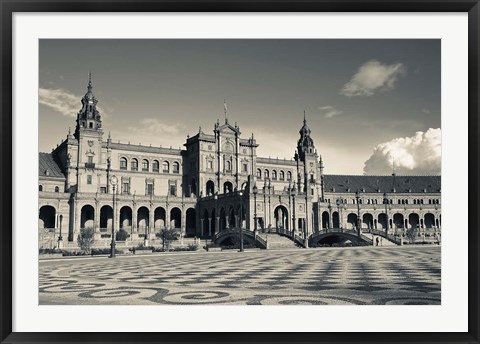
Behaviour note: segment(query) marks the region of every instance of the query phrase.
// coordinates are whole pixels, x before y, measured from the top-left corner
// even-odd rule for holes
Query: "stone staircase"
[[[363,233],[361,234],[371,239],[372,239],[373,236],[375,239],[373,239],[373,245],[376,246],[376,238],[378,237],[379,239],[379,246],[397,246],[397,244],[384,237],[383,238],[382,237],[378,235],[374,235],[370,233]],[[380,243],[380,238],[384,239]]]
[[[298,246],[290,239],[284,236],[274,233],[268,233],[268,237],[267,234],[258,234],[260,235],[262,239],[267,239],[267,240],[268,249],[277,249],[294,248],[298,248]]]

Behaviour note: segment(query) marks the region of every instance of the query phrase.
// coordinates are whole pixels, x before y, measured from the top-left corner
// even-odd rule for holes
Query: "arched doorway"
[[[216,233],[217,231],[216,224],[217,224],[216,213],[215,209],[212,210],[211,221],[211,234],[212,238]]]
[[[373,215],[369,213],[364,213],[362,217],[362,227],[368,229],[372,229],[374,228],[373,219]]]
[[[236,226],[236,221],[235,212],[233,206],[230,206],[229,209],[228,215],[228,219],[227,224],[228,228],[235,228]]]
[[[94,219],[95,215],[94,214],[94,210],[93,206],[89,205],[84,205],[81,209],[81,218],[80,227],[83,228],[94,228]]]
[[[120,209],[120,225],[119,223],[120,228],[128,231],[132,232],[132,210],[129,206],[125,206]]]
[[[222,207],[220,211],[220,226],[219,231],[222,231],[226,229],[227,227],[226,212],[224,208]]]
[[[426,213],[424,217],[424,224],[425,228],[433,228],[435,224],[435,216],[431,213]]]
[[[191,183],[191,194],[193,195],[197,195],[197,186],[195,178],[192,178]]]
[[[208,209],[205,209],[203,214],[203,218],[201,218],[201,236],[204,237],[211,235],[211,222],[213,221],[209,221],[210,215]]]
[[[336,211],[332,213],[332,216],[333,228],[340,228],[339,213]]]
[[[143,206],[138,209],[137,214],[137,225],[139,235],[148,233],[149,221],[149,210],[147,207]]]
[[[186,212],[186,225],[185,223],[186,236],[194,237],[196,234],[196,210],[192,208],[188,208]]]
[[[229,193],[233,192],[233,184],[230,182],[228,181],[224,183],[224,188],[223,192],[226,194],[227,193]]]
[[[246,212],[245,207],[241,206],[241,213],[240,210],[240,205],[238,205],[236,211],[236,226],[239,227],[241,223],[242,228],[246,229],[246,225],[245,221],[246,217]]]
[[[206,184],[206,195],[209,196],[213,195],[215,191],[215,186],[213,181],[209,180]]]
[[[39,213],[39,228],[55,228],[55,223],[56,211],[54,207],[52,206],[47,205],[41,207]]]
[[[397,213],[395,213],[393,217],[394,228],[399,229],[403,229],[404,227],[404,218],[403,214]]]
[[[322,228],[324,229],[328,229],[329,227],[329,212],[325,211],[323,212],[322,213]]]
[[[282,205],[280,205],[275,208],[274,213],[276,228],[287,229],[289,228],[288,223],[288,212],[286,207]]]
[[[386,230],[387,228],[387,217],[385,213],[382,213],[378,215],[377,228],[377,229],[382,230]]]
[[[154,228],[157,229],[161,229],[165,228],[166,214],[166,210],[162,207],[157,207],[154,211]]]
[[[348,228],[350,229],[352,228],[356,228],[357,224],[357,214],[353,213],[349,213],[347,217]]]
[[[415,229],[419,227],[419,215],[415,213],[410,213],[412,214],[409,214],[408,220],[411,228]]]
[[[101,207],[100,212],[100,229],[110,229],[112,228],[113,218],[113,211],[112,207],[108,205],[105,205]]]
[[[171,228],[177,228],[175,229],[181,228],[181,211],[179,208],[175,207],[171,209],[170,214],[170,218]]]

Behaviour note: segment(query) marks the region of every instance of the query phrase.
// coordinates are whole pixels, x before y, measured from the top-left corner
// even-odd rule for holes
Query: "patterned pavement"
[[[245,304],[249,305],[284,304],[376,304],[394,305],[399,304],[441,304],[441,266],[439,246],[398,247],[371,247],[296,249],[284,251],[214,252],[164,253],[140,256],[125,256],[114,259],[102,258],[81,258],[41,261],[39,265],[39,304]]]

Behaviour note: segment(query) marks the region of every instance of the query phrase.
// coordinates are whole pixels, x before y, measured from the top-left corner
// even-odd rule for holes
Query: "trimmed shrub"
[[[116,240],[119,241],[125,241],[129,237],[129,233],[125,230],[124,229],[120,229],[120,230],[116,232]]]

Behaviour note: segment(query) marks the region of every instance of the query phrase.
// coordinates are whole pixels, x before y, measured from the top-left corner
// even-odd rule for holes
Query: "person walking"
[[[379,238],[377,235],[376,242],[376,246],[379,246]]]

